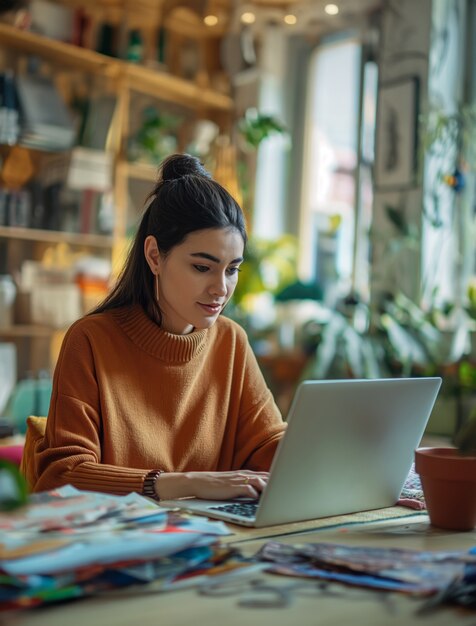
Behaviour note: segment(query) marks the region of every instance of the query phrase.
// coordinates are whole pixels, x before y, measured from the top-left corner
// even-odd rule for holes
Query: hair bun
[[[188,154],[174,154],[164,160],[161,166],[161,177],[162,181],[169,181],[176,180],[188,175],[200,176],[202,177],[211,178],[209,173],[200,162],[198,158]]]

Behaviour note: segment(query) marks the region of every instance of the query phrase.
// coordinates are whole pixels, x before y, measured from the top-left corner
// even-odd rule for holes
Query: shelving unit
[[[111,259],[113,268],[117,271],[122,264],[127,244],[126,236],[128,225],[128,194],[131,181],[139,181],[152,187],[157,177],[157,167],[140,163],[127,162],[127,142],[130,129],[131,101],[138,94],[166,105],[188,111],[192,117],[213,119],[222,129],[226,129],[232,120],[233,102],[229,95],[192,81],[144,66],[138,65],[59,41],[49,39],[36,33],[19,30],[9,25],[0,23],[0,50],[5,50],[16,59],[34,55],[48,64],[50,75],[64,77],[95,77],[100,84],[105,84],[117,99],[109,135],[108,148],[114,152],[114,227],[112,235],[86,234],[7,226],[0,226],[0,241],[14,249],[13,258],[17,263],[27,249],[32,258],[47,245],[66,243],[75,248],[87,249]],[[33,342],[38,341],[44,348],[55,329],[26,324],[19,324],[8,328],[0,328],[0,341]],[[71,7],[82,7],[83,2],[79,3],[72,0],[56,0],[61,4]],[[35,160],[43,158],[41,151],[35,151]],[[96,0],[88,4],[91,10],[95,10]],[[8,153],[9,147],[1,146],[2,154]],[[132,6],[129,2],[127,10],[131,16]],[[116,17],[120,19],[120,8],[118,4]],[[178,28],[176,19],[172,27]],[[35,350],[35,363],[39,351]],[[150,28],[155,25],[151,23],[146,26]]]
[[[6,24],[0,23],[0,47],[15,50],[24,55],[37,55],[43,59],[56,65],[90,73],[97,73],[109,77],[116,77],[120,70],[120,63],[96,52],[44,37],[35,33],[20,30]]]
[[[125,84],[128,89],[134,90],[150,96],[157,97],[160,93],[160,99],[169,101],[199,110],[211,109],[217,112],[231,113],[233,106],[233,102],[230,96],[207,88],[203,88],[196,84],[165,73],[153,72],[149,68],[137,65],[133,65],[120,62],[126,78]]]
[[[37,229],[4,226],[0,226],[0,238],[19,240],[34,241],[49,243],[59,243],[64,242],[73,245],[107,249],[113,247],[113,236],[90,234],[82,234],[59,231],[53,231]]]
[[[0,328],[0,337],[3,339],[11,339],[28,337],[31,338],[50,338],[55,331],[53,328],[45,326],[20,324],[17,324],[13,326],[5,328]]]
[[[139,65],[133,64],[89,50],[66,43],[50,39],[38,34],[20,30],[6,24],[0,23],[0,47],[15,50],[22,54],[36,55],[56,66],[69,68],[87,73],[98,74],[106,78],[121,80],[121,86],[135,91],[198,110],[207,109],[229,113],[233,110],[233,100],[229,95],[207,88],[203,88],[193,82]]]

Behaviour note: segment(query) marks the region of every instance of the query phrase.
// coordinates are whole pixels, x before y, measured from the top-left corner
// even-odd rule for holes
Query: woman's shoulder
[[[104,333],[109,335],[114,334],[114,326],[115,328],[114,318],[111,311],[103,311],[105,312],[87,314],[75,321],[67,330],[65,337],[71,339],[77,339],[81,337],[92,336],[99,336]]]
[[[221,315],[217,320],[215,324],[218,333],[228,336],[233,336],[242,341],[247,341],[247,335],[245,330],[235,321],[225,315]]]
[[[109,323],[112,318],[112,313],[108,310],[98,313],[88,313],[73,323],[70,328],[86,329],[91,328],[100,327],[104,325]]]

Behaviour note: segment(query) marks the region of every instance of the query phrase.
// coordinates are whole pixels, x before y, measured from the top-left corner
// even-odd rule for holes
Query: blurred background
[[[285,416],[298,381],[306,379],[442,375],[445,383],[428,426],[428,433],[450,438],[476,406],[476,247],[475,218],[476,120],[476,0],[291,0],[0,0],[0,436],[21,437],[28,414],[47,414],[52,374],[65,329],[106,295],[118,273],[163,157],[180,150],[199,156],[214,175],[243,205],[251,238],[236,294],[225,313],[244,326],[267,380]]]

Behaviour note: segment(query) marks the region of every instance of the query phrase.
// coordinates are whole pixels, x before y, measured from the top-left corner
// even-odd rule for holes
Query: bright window
[[[365,63],[361,72],[363,56],[360,41],[344,40],[321,46],[315,50],[310,66],[304,164],[303,201],[301,209],[300,237],[301,243],[300,273],[304,279],[316,281],[323,287],[327,301],[356,290],[363,299],[368,299],[369,269],[369,246],[368,235],[371,217],[372,195],[371,171],[373,156],[377,71],[374,63]]]

